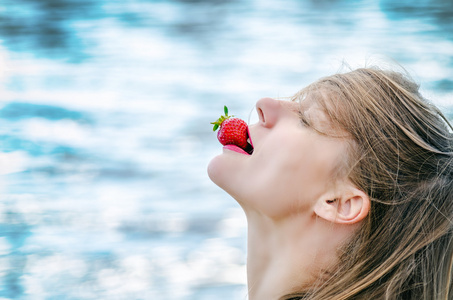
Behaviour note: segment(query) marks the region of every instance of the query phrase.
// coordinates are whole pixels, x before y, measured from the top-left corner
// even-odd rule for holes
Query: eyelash
[[[304,115],[303,112],[300,111],[299,113],[300,123],[303,125],[301,126],[307,127],[311,126],[310,125],[308,121]]]

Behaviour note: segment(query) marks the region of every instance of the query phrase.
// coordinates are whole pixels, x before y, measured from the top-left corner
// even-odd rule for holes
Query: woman
[[[247,267],[249,299],[453,299],[452,281],[453,255],[453,129],[441,112],[423,98],[419,93],[417,85],[400,73],[372,68],[365,68],[320,79],[297,93],[291,102],[281,101],[266,98],[258,101],[256,107],[260,118],[258,123],[249,127],[249,135],[254,147],[253,154],[247,155],[227,150],[210,162],[208,172],[211,179],[237,200],[246,213],[248,224],[248,250]]]

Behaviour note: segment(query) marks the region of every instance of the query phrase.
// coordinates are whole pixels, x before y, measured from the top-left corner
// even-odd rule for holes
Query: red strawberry
[[[245,121],[241,119],[228,116],[228,110],[226,106],[224,106],[225,115],[221,116],[216,122],[212,122],[214,125],[213,131],[216,131],[220,126],[220,129],[217,134],[217,138],[222,145],[235,145],[246,151],[249,150],[250,147],[247,141],[248,137],[248,127]]]

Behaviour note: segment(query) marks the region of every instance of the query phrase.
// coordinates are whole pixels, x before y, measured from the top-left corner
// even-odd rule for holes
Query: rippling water
[[[344,61],[354,67],[396,59],[421,83],[424,94],[453,119],[453,5],[451,1],[381,1],[311,0],[259,1],[47,0],[3,0],[0,6],[0,152],[1,191],[0,212],[0,299],[247,299],[245,272],[245,219],[238,205],[207,178],[206,169],[209,159],[221,151],[209,124],[220,114],[225,103],[236,116],[248,119],[256,101],[263,96],[288,96],[317,78],[337,71]]]

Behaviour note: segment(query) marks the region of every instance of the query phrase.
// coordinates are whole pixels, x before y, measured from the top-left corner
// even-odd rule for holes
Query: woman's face
[[[208,173],[212,181],[222,188],[238,201],[246,210],[251,209],[271,217],[279,218],[289,214],[310,210],[314,203],[333,186],[332,175],[335,169],[346,156],[346,140],[324,136],[302,123],[299,114],[302,113],[313,122],[315,126],[322,129],[329,125],[326,117],[317,107],[316,103],[305,102],[301,104],[294,102],[281,101],[268,98],[263,98],[257,102],[256,107],[259,117],[259,122],[249,126],[250,137],[254,147],[253,155],[242,154],[224,148],[223,153],[213,158],[208,167]]]

